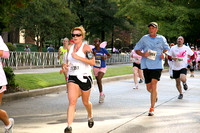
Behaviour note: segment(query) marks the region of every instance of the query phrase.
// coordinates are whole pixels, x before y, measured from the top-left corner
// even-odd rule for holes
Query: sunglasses
[[[72,34],[72,38],[73,37],[77,36],[78,37],[82,36],[82,34]]]

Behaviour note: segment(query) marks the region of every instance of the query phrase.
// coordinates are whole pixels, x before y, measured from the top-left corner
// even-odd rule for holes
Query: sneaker
[[[93,127],[94,123],[94,122],[93,118],[89,118],[91,119],[88,119],[88,127],[91,128]]]
[[[182,99],[183,98],[183,94],[180,94],[178,97],[178,99]]]
[[[134,89],[138,89],[138,85],[137,85],[132,88]]]
[[[186,84],[183,83],[184,90],[187,90],[188,88],[187,84],[185,83]]]
[[[154,114],[154,108],[150,108],[148,115],[149,116],[153,116]]]
[[[13,118],[9,118],[9,120],[11,124],[10,128],[8,129],[5,128],[5,133],[13,133],[14,121],[14,119]]]
[[[140,78],[139,83],[143,83],[143,80],[141,79]]]
[[[191,73],[190,77],[194,77],[193,73],[192,75]]]
[[[72,133],[72,127],[66,127],[64,131],[64,133]]]
[[[104,101],[105,95],[103,93],[103,95],[99,97],[99,103],[104,103]]]

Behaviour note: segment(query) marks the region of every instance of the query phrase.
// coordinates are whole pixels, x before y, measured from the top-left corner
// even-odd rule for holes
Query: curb
[[[4,94],[3,96],[3,100],[4,102],[8,102],[21,99],[24,98],[32,97],[48,94],[62,91],[66,90],[66,86],[65,84],[63,85],[55,86],[43,88],[41,88],[33,90],[26,91],[13,93],[8,94]],[[133,78],[133,74],[126,74],[128,75],[123,75],[111,77],[107,77],[102,79],[102,82],[105,83],[116,81],[122,80],[129,79]],[[161,72],[168,72],[168,69],[165,69]],[[96,79],[94,79],[94,84],[96,84]]]
[[[41,88],[33,90],[26,91],[13,93],[8,94],[4,94],[3,97],[3,102],[8,102],[21,99],[24,98],[32,97],[48,94],[62,91],[66,90],[66,85],[64,84],[65,85],[60,85],[51,87]],[[124,75],[111,77],[107,77],[102,79],[102,82],[105,83],[111,82],[113,81],[117,81],[123,79],[129,79],[133,77],[133,75],[131,74],[127,74],[129,75]],[[96,80],[94,80],[94,84],[96,84]]]

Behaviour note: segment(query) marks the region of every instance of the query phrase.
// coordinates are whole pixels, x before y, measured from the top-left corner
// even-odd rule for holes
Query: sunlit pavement
[[[147,91],[144,83],[140,84],[138,90],[133,89],[133,81],[132,79],[109,82],[103,85],[105,95],[106,95],[104,104],[98,104],[99,94],[96,84],[92,91],[90,100],[93,104],[93,112],[95,123],[94,127],[90,129],[87,125],[87,113],[82,103],[81,98],[79,98],[76,108],[76,114],[73,125],[73,133],[108,133],[106,132],[115,133],[180,133],[199,133],[200,129],[200,72],[195,72],[195,78],[190,78],[188,74],[188,81],[189,90],[184,92],[182,100],[177,99],[178,95],[175,85],[175,81],[169,78],[169,74],[166,72],[162,74],[161,80],[158,84],[158,101],[156,104],[155,115],[151,117],[147,116],[150,105],[150,96]],[[14,133],[63,133],[66,126],[67,114],[66,116],[68,101],[66,91],[62,91],[62,92],[22,99],[5,103],[0,108],[7,110],[9,116],[15,119]],[[0,125],[0,133],[4,131],[3,126],[3,122]]]

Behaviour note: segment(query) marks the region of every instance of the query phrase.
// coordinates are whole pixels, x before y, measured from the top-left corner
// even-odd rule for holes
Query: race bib
[[[153,60],[155,60],[157,53],[157,51],[149,50],[146,52],[150,53],[148,57],[146,58]]]
[[[70,72],[73,73],[80,69],[79,66],[78,62],[77,64],[71,64],[70,67]]]
[[[178,57],[177,60],[178,62],[182,62],[183,60],[183,58],[182,57]]]
[[[95,60],[95,66],[97,67],[101,67],[101,60]]]

